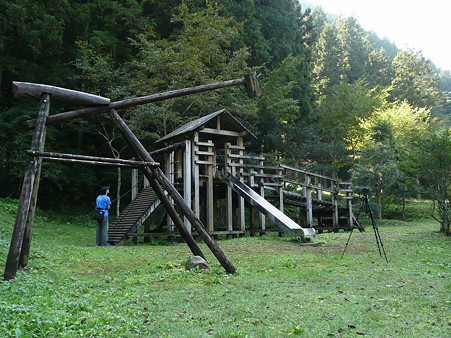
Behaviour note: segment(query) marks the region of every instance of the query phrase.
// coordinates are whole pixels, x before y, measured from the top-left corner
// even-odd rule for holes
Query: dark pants
[[[108,244],[108,216],[105,216],[103,220],[101,221],[97,221],[96,240],[96,244],[104,246]]]

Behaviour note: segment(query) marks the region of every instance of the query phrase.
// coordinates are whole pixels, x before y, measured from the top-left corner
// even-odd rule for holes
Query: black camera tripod
[[[368,188],[364,188],[360,197],[361,206],[355,220],[357,224],[359,224],[358,220],[359,214],[360,216],[361,211],[366,211],[369,215],[371,219],[374,232],[380,256],[382,257],[383,252],[386,262],[388,263],[387,257],[379,231],[376,222],[369,200],[368,196],[369,190]],[[352,227],[350,234],[347,241],[341,257],[343,258],[345,252],[347,248],[351,238],[353,231],[356,227]]]

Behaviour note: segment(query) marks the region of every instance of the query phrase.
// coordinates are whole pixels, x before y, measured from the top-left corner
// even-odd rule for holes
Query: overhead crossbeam
[[[61,113],[52,115],[47,118],[46,125],[53,125],[84,117],[108,111],[128,108],[144,104],[161,101],[169,99],[197,93],[238,85],[245,84],[249,97],[255,97],[260,95],[260,91],[258,85],[258,80],[255,71],[245,76],[244,78],[231,80],[210,84],[191,87],[154,94],[146,96],[122,100],[110,103],[111,104],[95,107],[89,107],[85,108]],[[26,121],[28,127],[33,127],[36,122],[35,118],[34,119]]]
[[[160,164],[156,162],[136,161],[132,160],[119,159],[100,157],[71,154],[38,151],[28,150],[27,152],[30,156],[39,157],[45,162],[68,163],[96,165],[112,166],[119,167],[138,168],[147,166],[152,167],[158,167]]]
[[[17,99],[40,99],[44,93],[51,95],[52,99],[57,101],[88,106],[97,105],[107,105],[112,101],[108,98],[106,98],[92,94],[68,89],[54,86],[24,82],[13,82],[13,97]]]

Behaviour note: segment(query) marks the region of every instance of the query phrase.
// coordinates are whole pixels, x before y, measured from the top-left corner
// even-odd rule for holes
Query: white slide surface
[[[302,236],[306,238],[312,238],[315,236],[315,232],[314,228],[303,228],[291,219],[269,202],[245,184],[227,172],[225,174],[221,173],[220,175],[222,180],[249,203],[266,216],[272,221],[277,224],[280,229],[295,236]]]

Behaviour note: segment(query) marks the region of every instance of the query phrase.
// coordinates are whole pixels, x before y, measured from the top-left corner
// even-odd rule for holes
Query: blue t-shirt
[[[109,215],[108,212],[108,208],[107,210],[108,205],[111,205],[111,201],[109,197],[107,195],[103,194],[104,195],[99,195],[96,200],[96,208],[106,209],[105,210],[105,214],[103,215],[107,216]]]

